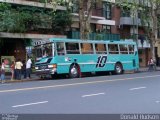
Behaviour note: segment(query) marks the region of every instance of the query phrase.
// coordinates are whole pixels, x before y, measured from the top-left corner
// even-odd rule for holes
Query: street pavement
[[[88,77],[88,76],[80,78],[72,79],[64,79],[39,81],[25,82],[10,84],[0,84],[0,113],[29,114],[75,114],[139,114],[160,114],[160,96],[159,92],[160,86],[160,70],[155,72],[141,72],[132,74],[114,75],[109,75]],[[143,119],[139,118],[138,120],[146,120],[148,119]],[[51,119],[54,120],[61,120],[59,119]],[[104,119],[107,120],[113,120],[113,119]],[[34,118],[24,120],[31,120]],[[128,118],[123,120],[129,120]],[[153,120],[152,118],[147,120]],[[35,119],[38,120],[43,120],[41,119]],[[155,120],[159,120],[160,116],[159,118]],[[100,120],[99,118],[95,120]],[[118,120],[119,119],[114,119],[114,120]]]
[[[24,79],[22,75],[22,79],[20,80],[11,80],[11,75],[10,74],[5,76],[5,83],[19,82],[23,82],[32,81],[40,80],[40,79],[34,72],[33,74],[32,72],[31,77],[30,79]],[[147,72],[148,72],[148,67],[140,67],[142,68],[138,68],[140,69],[136,71],[130,70],[132,71],[125,71],[125,74],[132,74],[136,72],[136,73]],[[156,67],[156,71],[160,71],[160,67]],[[149,72],[153,72],[155,71],[151,71]]]

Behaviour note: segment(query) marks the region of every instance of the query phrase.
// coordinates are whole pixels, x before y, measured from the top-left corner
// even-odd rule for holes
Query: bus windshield
[[[46,44],[40,45],[35,47],[36,58],[39,59],[45,57],[51,57],[55,54],[52,53],[54,53],[54,49],[52,49],[53,47],[52,48],[53,44],[51,43]]]

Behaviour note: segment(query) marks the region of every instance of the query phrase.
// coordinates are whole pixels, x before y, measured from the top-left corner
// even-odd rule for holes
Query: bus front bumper
[[[58,70],[54,69],[45,69],[43,70],[37,70],[36,69],[35,74],[39,76],[44,75],[51,75],[56,74],[56,71]]]

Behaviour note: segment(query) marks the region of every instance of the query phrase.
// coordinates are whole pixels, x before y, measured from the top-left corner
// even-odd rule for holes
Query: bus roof
[[[114,40],[86,40],[74,39],[60,38],[50,38],[50,40],[49,38],[50,42],[83,42],[81,41],[88,43],[88,42],[91,43],[114,43],[125,44],[123,43],[128,44],[137,44],[132,40],[127,40],[129,41],[123,40],[116,40],[118,41]]]

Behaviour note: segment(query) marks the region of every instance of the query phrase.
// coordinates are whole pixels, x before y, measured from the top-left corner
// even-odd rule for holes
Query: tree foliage
[[[160,13],[160,0],[143,0],[145,1],[139,0],[134,0],[130,1],[126,0],[116,0],[116,4],[123,9],[123,8],[127,8],[131,10],[129,11],[132,11],[133,15],[132,17],[136,17],[135,16],[138,12],[139,17],[141,21],[141,25],[143,28],[145,32],[146,35],[147,33],[147,36],[150,42],[151,48],[151,53],[153,58],[155,58],[155,44],[158,39],[157,36],[158,30],[160,27],[160,22],[158,17]]]
[[[55,34],[64,34],[67,27],[70,27],[72,23],[72,20],[70,12],[66,11],[60,12],[61,11],[57,11],[55,12],[51,14],[53,14],[52,17],[52,29]]]
[[[3,32],[18,32],[23,33],[29,30],[35,30],[37,29],[37,25],[39,25],[41,21],[40,18],[42,11],[42,10],[38,8],[28,7],[20,7],[14,8],[10,6],[12,5],[4,3],[0,3],[0,31]]]
[[[53,7],[53,10],[56,11],[56,9],[57,5],[61,5],[62,3],[66,5],[67,9],[73,8],[72,7],[75,3],[78,7],[79,13],[78,11],[79,15],[80,29],[80,38],[84,40],[89,39],[90,27],[90,23],[91,19],[92,11],[94,4],[95,4],[96,0],[51,0],[50,4],[51,3]],[[98,0],[97,2],[99,2],[102,0]]]
[[[23,33],[32,31],[46,33],[48,31],[53,32],[62,31],[61,33],[65,33],[63,31],[64,31],[66,27],[71,25],[71,16],[69,11],[68,10],[63,12],[53,11],[52,9],[40,8],[36,7],[24,6],[12,7],[11,4],[4,3],[0,3],[0,31],[3,32],[4,32]],[[46,29],[46,32],[45,31]]]

